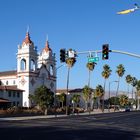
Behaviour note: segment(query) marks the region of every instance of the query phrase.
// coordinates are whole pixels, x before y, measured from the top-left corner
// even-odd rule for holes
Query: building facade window
[[[15,79],[13,82],[13,85],[15,85]]]
[[[17,93],[17,97],[19,98],[20,97],[20,93],[18,91]]]
[[[6,85],[8,85],[8,81],[6,81]]]
[[[15,97],[15,92],[13,92],[13,97]]]
[[[53,72],[54,67],[53,69],[53,65],[50,65],[50,75],[51,75],[55,74]]]
[[[21,60],[21,65],[20,69],[22,70],[26,70],[26,60],[24,59]]]
[[[8,97],[11,97],[11,91],[8,91]]]
[[[19,101],[17,101],[17,108],[19,105]]]
[[[13,103],[13,106],[17,105],[16,104],[15,100]]]
[[[31,71],[35,71],[35,62],[32,58],[30,68]]]

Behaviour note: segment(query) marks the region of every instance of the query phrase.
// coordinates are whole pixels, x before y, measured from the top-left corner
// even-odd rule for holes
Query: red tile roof
[[[0,90],[6,90],[19,91],[23,92],[25,90],[18,89],[17,86],[0,86]]]
[[[25,38],[23,42],[24,45],[24,43],[27,44],[32,44],[33,43],[30,38],[29,32],[27,32]]]
[[[0,76],[7,76],[16,75],[17,73],[17,71],[16,70],[12,70],[10,71],[6,71],[0,72]]]
[[[59,93],[66,93],[68,91],[65,89],[57,89],[56,92]]]
[[[50,47],[49,46],[49,42],[47,40],[46,43],[44,50],[47,51],[45,52],[52,51]]]
[[[0,98],[0,103],[9,103],[10,101],[6,99]]]

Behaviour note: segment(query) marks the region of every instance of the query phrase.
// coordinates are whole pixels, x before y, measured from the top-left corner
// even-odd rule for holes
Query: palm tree
[[[68,114],[68,110],[67,106],[68,106],[67,100],[68,90],[69,82],[69,78],[70,68],[72,68],[76,61],[76,58],[75,57],[71,58],[67,57],[69,58],[66,58],[66,63],[68,68],[67,81],[67,89],[66,102],[66,114]],[[71,48],[69,51],[72,50]]]
[[[61,93],[60,95],[57,95],[57,97],[60,103],[61,101],[62,105],[62,109],[64,104],[65,99],[65,95],[66,97],[65,93]]]
[[[103,67],[102,78],[103,76],[105,80],[104,81],[104,91],[105,93],[106,81],[109,77],[110,76],[112,71],[109,66],[110,65],[105,64]],[[105,94],[104,92],[103,98],[102,102],[103,100],[102,107],[103,112],[104,110],[104,98]]]
[[[80,97],[82,97],[78,94],[74,94],[71,99],[73,103],[73,114],[75,109],[75,103],[77,105],[80,101]]]
[[[88,105],[90,100],[91,92],[91,88],[90,90],[89,86],[86,85],[83,89],[82,93],[83,91],[83,98],[85,102],[85,109],[87,110],[88,109]]]
[[[119,99],[119,102],[122,107],[123,107],[127,105],[128,105],[129,101],[128,102],[128,97],[125,95],[121,95]]]
[[[118,84],[116,94],[117,97],[118,93],[120,81],[120,78],[124,75],[125,71],[125,69],[123,65],[121,64],[120,63],[117,67],[116,73],[118,74]]]
[[[74,94],[71,99],[74,103],[78,104],[80,101],[80,97],[82,97],[78,94]]]
[[[89,86],[90,88],[90,77],[91,71],[93,71],[95,67],[95,65],[98,63],[92,62],[88,62],[86,66],[88,68],[89,72],[88,87]]]
[[[128,85],[128,96],[129,94],[129,85],[131,84],[132,80],[132,79],[131,75],[127,75],[125,78],[126,82]]]
[[[136,92],[137,104],[137,108],[139,111],[139,103],[140,91],[140,80],[138,80],[137,82],[136,89],[137,94]]]
[[[136,77],[132,77],[131,86],[132,84],[132,100],[133,98],[133,94],[135,86],[136,87],[138,79],[137,81]],[[136,97],[135,95],[135,99],[136,101]]]
[[[102,86],[100,85],[96,86],[96,87],[94,95],[97,99],[98,101],[98,109],[100,106],[100,100],[101,98],[104,94],[104,90]]]

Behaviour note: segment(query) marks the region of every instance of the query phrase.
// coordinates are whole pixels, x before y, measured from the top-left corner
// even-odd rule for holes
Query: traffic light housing
[[[102,47],[102,59],[105,60],[109,59],[109,45],[108,44],[104,44]]]
[[[61,62],[65,62],[66,56],[66,50],[64,49],[60,49],[60,60]]]

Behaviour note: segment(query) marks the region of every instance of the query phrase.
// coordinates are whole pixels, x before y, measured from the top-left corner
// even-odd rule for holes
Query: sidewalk
[[[31,116],[17,117],[6,117],[0,118],[0,121],[9,121],[24,120],[29,120],[38,119],[51,118],[66,117],[72,116],[75,115],[76,117],[77,114],[75,113],[76,114],[65,115],[67,114],[59,115],[47,115],[41,116],[43,115],[39,116]],[[114,111],[112,111],[108,112],[108,109],[105,109],[103,113],[101,110],[96,110],[92,111],[89,113],[90,112],[79,113],[78,115],[88,115],[91,114],[89,115],[95,114],[106,113],[110,113]]]

